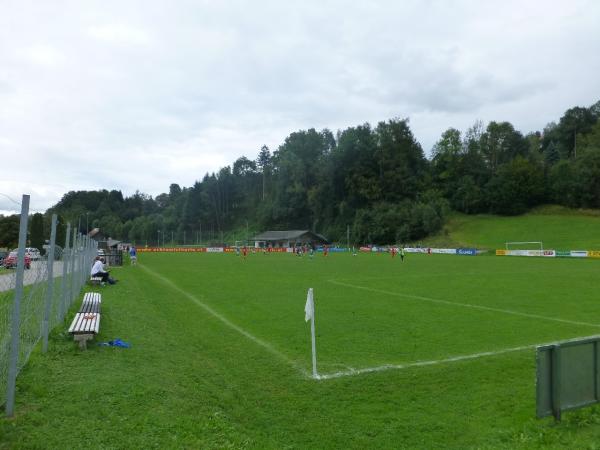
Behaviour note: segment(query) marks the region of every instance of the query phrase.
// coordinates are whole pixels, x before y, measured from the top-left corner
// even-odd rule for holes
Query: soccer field
[[[376,370],[398,370],[408,365],[449,363],[453,359],[492,357],[500,353],[526,351],[533,357],[535,346],[561,339],[600,334],[600,304],[596,296],[597,261],[583,260],[478,257],[439,255],[408,255],[404,262],[385,254],[362,254],[355,257],[345,254],[317,255],[313,259],[285,254],[250,255],[246,260],[232,255],[200,255],[196,254],[156,255],[145,256],[146,269],[186,294],[197,307],[198,313],[211,314],[222,321],[223,326],[239,330],[241,339],[261,346],[275,357],[298,368],[303,375],[310,373],[310,327],[303,320],[307,288],[313,287],[315,291],[318,371],[322,378],[349,376]]]
[[[16,419],[0,421],[0,448],[78,448],[84,439],[90,448],[246,448],[250,449],[481,448],[593,448],[600,440],[600,408],[596,406],[564,414],[562,422],[535,419],[535,346],[564,339],[600,334],[600,304],[596,296],[600,261],[589,259],[529,258],[484,256],[408,255],[404,262],[385,254],[344,254],[316,255],[313,259],[286,254],[250,254],[246,260],[232,254],[175,253],[143,253],[136,267],[114,268],[119,284],[102,288],[102,323],[98,343],[119,337],[133,345],[128,350],[94,345],[82,353],[63,329],[54,331],[47,356],[35,352],[19,377]],[[314,288],[319,379],[312,378],[310,324],[303,320],[307,289]]]

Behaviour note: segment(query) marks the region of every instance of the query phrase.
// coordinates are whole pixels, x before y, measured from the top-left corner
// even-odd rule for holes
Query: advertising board
[[[403,250],[408,253],[428,253],[428,250],[430,249],[424,248],[416,248],[408,247]]]
[[[431,253],[440,254],[456,254],[458,250],[454,249],[438,248],[432,248],[431,251]]]
[[[573,257],[584,257],[582,258],[588,257],[588,251],[575,251],[571,250],[570,252],[570,256]]]

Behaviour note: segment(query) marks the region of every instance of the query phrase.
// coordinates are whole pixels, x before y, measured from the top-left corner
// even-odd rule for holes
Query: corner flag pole
[[[309,288],[307,295],[307,299],[305,307],[305,321],[311,320],[311,329],[312,351],[312,368],[313,378],[318,379],[316,356],[316,349],[315,326],[315,321],[314,323],[315,314],[313,288]]]

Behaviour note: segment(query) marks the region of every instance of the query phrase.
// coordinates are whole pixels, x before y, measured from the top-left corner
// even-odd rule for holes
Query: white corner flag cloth
[[[313,289],[309,288],[307,296],[307,300],[305,306],[305,321],[308,321],[314,318],[314,306],[313,293]]]

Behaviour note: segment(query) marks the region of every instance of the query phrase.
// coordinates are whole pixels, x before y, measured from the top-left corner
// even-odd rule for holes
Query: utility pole
[[[347,245],[348,251],[350,251],[349,242],[350,232],[350,228],[348,223],[347,228]]]

